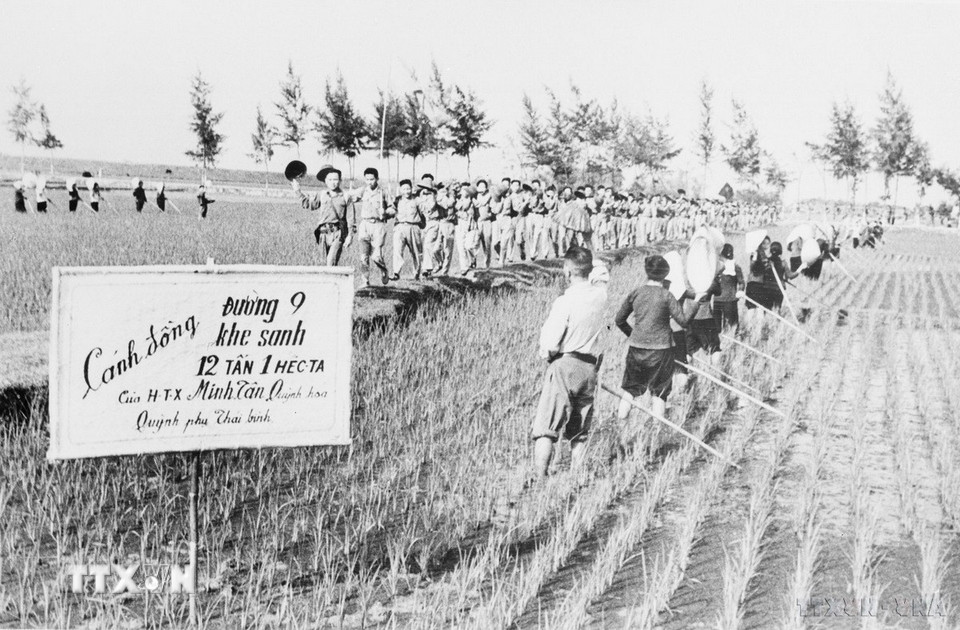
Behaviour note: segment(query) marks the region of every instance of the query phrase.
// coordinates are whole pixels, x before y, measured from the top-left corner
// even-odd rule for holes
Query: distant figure
[[[75,179],[68,180],[68,193],[69,197],[68,206],[70,212],[76,212],[78,206],[80,202],[80,196]]]
[[[165,211],[165,205],[166,201],[165,192],[165,182],[158,183],[156,198],[156,204],[160,211]]]
[[[206,195],[206,188],[204,184],[200,184],[197,197],[200,210],[200,212],[198,219],[205,219],[207,215],[209,205],[216,200],[208,199]]]
[[[23,191],[23,185],[22,181],[16,181],[13,185],[15,193],[14,197],[15,199],[15,209],[17,212],[26,213],[27,211],[25,197]]]
[[[142,212],[142,210],[147,201],[145,192],[143,188],[143,180],[137,180],[137,184],[133,192],[133,196],[135,200],[136,210],[138,212]]]
[[[39,213],[47,213],[47,202],[45,186],[45,182],[38,181],[36,189],[36,211]]]
[[[102,196],[100,191],[99,182],[94,182],[90,191],[90,206],[95,212],[99,212],[99,207]]]

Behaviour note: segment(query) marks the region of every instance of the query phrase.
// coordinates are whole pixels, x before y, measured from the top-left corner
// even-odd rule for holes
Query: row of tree
[[[615,100],[606,108],[594,99],[585,99],[577,85],[571,85],[569,102],[566,106],[552,89],[546,89],[548,105],[545,115],[538,112],[528,94],[522,97],[523,113],[519,128],[519,137],[525,163],[535,168],[547,168],[559,181],[568,182],[582,177],[621,184],[623,172],[634,171],[645,175],[656,185],[671,161],[681,153],[669,131],[669,122],[649,114],[642,117],[627,111]],[[787,175],[770,155],[761,149],[757,130],[741,103],[734,99],[730,141],[719,146],[727,163],[743,182],[757,184],[762,162],[766,162],[767,183],[782,191],[787,182]],[[704,181],[718,147],[713,122],[713,90],[704,82],[700,89],[701,121],[696,139],[697,154],[704,168]]]
[[[855,205],[857,190],[864,176],[872,169],[882,174],[884,181],[884,198],[896,201],[901,177],[913,177],[917,183],[921,198],[925,195],[926,189],[935,181],[954,195],[960,196],[960,176],[946,167],[935,168],[931,166],[928,143],[919,138],[914,128],[913,116],[892,74],[888,72],[885,86],[880,96],[880,114],[875,124],[868,132],[865,128],[853,104],[833,104],[830,116],[830,128],[823,143],[807,143],[815,159],[823,164],[836,179],[847,181]]]
[[[355,159],[363,150],[376,150],[382,159],[396,158],[398,173],[400,156],[411,157],[415,171],[417,159],[432,154],[437,161],[444,152],[466,158],[468,177],[471,156],[478,148],[490,145],[483,139],[493,124],[483,110],[481,100],[470,89],[446,83],[436,63],[432,64],[430,80],[422,88],[414,75],[414,90],[399,96],[390,91],[379,90],[380,99],[372,106],[369,117],[364,116],[352,101],[342,74],[326,81],[323,104],[313,107],[304,97],[302,80],[290,63],[280,86],[279,99],[273,104],[277,122],[272,122],[258,105],[250,156],[267,170],[276,146],[294,147],[299,158],[301,145],[313,134],[325,153],[344,155],[348,161],[350,175],[353,176]],[[199,76],[195,80],[193,93],[194,111],[194,128],[198,141],[197,148],[187,153],[194,158],[199,154],[209,162],[219,154],[222,138],[204,131],[213,128],[219,119],[210,114],[208,88]]]
[[[31,89],[22,77],[20,83],[12,88],[16,102],[8,114],[8,128],[15,142],[21,146],[21,175],[24,169],[24,154],[26,144],[30,143],[48,151],[51,161],[51,173],[53,169],[52,151],[63,147],[62,142],[52,132],[49,118],[45,105],[34,100],[31,93]]]

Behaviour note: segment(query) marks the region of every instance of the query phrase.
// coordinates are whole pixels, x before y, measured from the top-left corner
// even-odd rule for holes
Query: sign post
[[[342,445],[350,444],[353,270],[334,267],[207,266],[54,268],[50,358],[50,443],[47,460],[189,451],[189,560],[195,583],[197,560],[197,511],[201,451],[216,449]],[[195,593],[190,593],[190,623],[199,623]]]

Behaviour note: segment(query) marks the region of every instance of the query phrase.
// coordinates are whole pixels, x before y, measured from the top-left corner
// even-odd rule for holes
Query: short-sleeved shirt
[[[369,186],[364,188],[361,192],[354,193],[350,195],[351,200],[360,205],[359,216],[361,219],[365,219],[381,221],[385,219],[388,206],[387,200],[382,187],[370,188]]]
[[[396,203],[396,223],[420,224],[420,216],[418,200],[414,197],[406,198],[400,197]]]

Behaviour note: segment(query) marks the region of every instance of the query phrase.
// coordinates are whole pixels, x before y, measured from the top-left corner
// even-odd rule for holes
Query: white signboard
[[[211,266],[203,267],[54,268],[50,361],[50,460],[156,452],[300,445],[349,444],[353,278],[351,269],[303,267]]]

